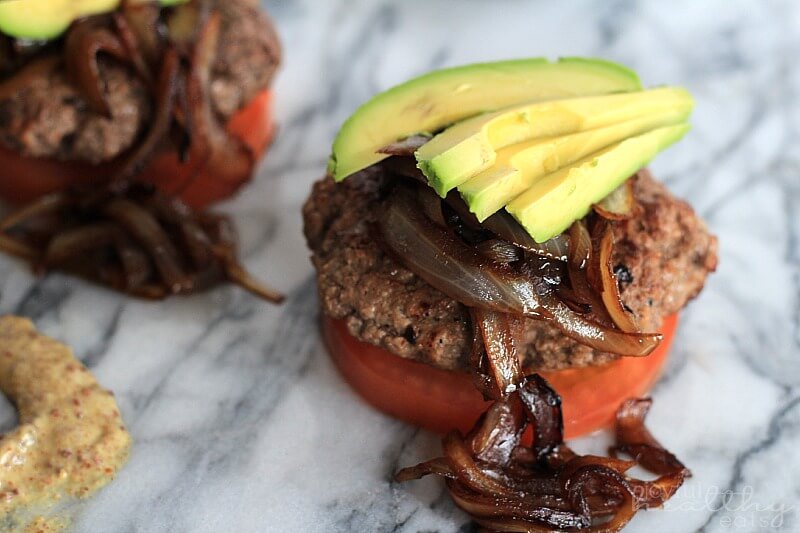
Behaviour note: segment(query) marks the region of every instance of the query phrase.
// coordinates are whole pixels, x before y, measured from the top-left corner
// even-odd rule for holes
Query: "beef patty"
[[[80,160],[95,163],[110,160],[131,147],[149,120],[152,112],[152,103],[145,86],[129,68],[111,59],[100,57],[100,67],[112,116],[108,118],[89,109],[77,90],[69,81],[62,62],[55,63],[51,68],[36,71],[25,85],[16,91],[3,91],[0,100],[0,145],[32,157],[53,157],[64,160]],[[211,88],[212,104],[219,117],[224,120],[243,107],[260,91],[268,87],[280,60],[280,47],[275,28],[253,0],[212,0],[211,4],[219,11],[221,19],[220,39],[212,74]]]
[[[385,254],[371,236],[370,229],[380,209],[379,190],[386,177],[378,165],[361,172],[336,185],[329,176],[317,182],[303,209],[305,235],[312,253],[323,312],[336,319],[344,319],[352,336],[402,357],[424,362],[443,369],[467,370],[472,333],[466,308],[431,286]],[[613,263],[618,273],[624,302],[635,314],[644,331],[657,331],[664,317],[678,311],[701,290],[707,276],[716,266],[716,240],[686,202],[677,199],[644,171],[635,184],[635,194],[642,208],[639,215],[627,221],[614,223],[615,248]],[[546,370],[602,364],[618,356],[598,352],[567,337],[547,322],[525,319],[527,335],[523,363],[530,370]]]

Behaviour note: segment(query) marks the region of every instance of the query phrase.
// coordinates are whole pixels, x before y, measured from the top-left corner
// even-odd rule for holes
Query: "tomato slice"
[[[322,322],[323,339],[336,366],[345,379],[361,397],[376,408],[408,423],[440,433],[456,428],[465,434],[489,405],[474,387],[470,376],[462,372],[444,371],[423,363],[403,359],[375,346],[359,341],[350,335],[344,322],[323,317]],[[624,357],[603,366],[545,372],[540,372],[562,397],[566,438],[574,438],[611,425],[619,405],[627,398],[643,396],[657,380],[669,350],[677,323],[677,314],[665,319],[661,330],[665,338],[657,349],[645,358]]]
[[[35,158],[22,156],[15,151],[0,147],[0,167],[3,171],[0,181],[0,197],[14,204],[24,204],[51,192],[62,190],[72,184],[90,183],[101,181],[119,165],[117,160],[97,165],[76,161],[62,161],[52,158]],[[168,194],[180,189],[180,197],[192,207],[199,208],[232,195],[240,184],[221,183],[214,176],[224,174],[222,169],[203,168],[190,183],[189,172],[195,170],[179,161],[176,153],[171,150],[159,153],[140,174],[141,179],[154,184]],[[233,115],[226,125],[228,132],[239,138],[253,153],[257,162],[269,145],[275,130],[271,114],[271,91],[261,91],[243,108]]]

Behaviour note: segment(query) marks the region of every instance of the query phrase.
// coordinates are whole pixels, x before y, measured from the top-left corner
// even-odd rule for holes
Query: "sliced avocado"
[[[120,4],[120,0],[6,0],[0,2],[0,31],[12,37],[39,40],[45,40],[54,38],[64,32],[74,20],[83,17],[112,11]],[[187,0],[161,0],[161,4],[166,6],[181,3]]]
[[[443,197],[453,188],[479,173],[493,166],[496,158],[496,150],[525,141],[553,136],[559,136],[611,125],[649,114],[671,109],[690,110],[692,106],[692,96],[683,88],[659,88],[650,90],[619,94],[554,100],[543,102],[525,103],[467,119],[443,131],[419,149],[415,154],[420,168],[433,188]]]
[[[641,90],[640,81],[634,72],[618,64],[596,59],[564,58],[554,63],[542,58],[476,64],[434,71],[378,94],[360,108],[345,122],[334,141],[329,169],[338,181],[387,157],[377,152],[380,148],[417,133],[439,131],[444,127],[474,115],[526,102]]]
[[[537,180],[530,188],[507,205],[506,209],[528,232],[538,242],[543,242],[565,231],[572,222],[585,216],[592,204],[598,202],[650,161],[657,153],[678,140],[688,131],[689,125],[685,123],[656,129],[641,135],[628,138],[578,161],[575,165],[566,167]]]
[[[481,222],[502,208],[530,187],[538,179],[606,147],[630,137],[642,134],[653,129],[681,123],[687,119],[690,113],[689,108],[682,110],[666,111],[604,127],[567,135],[534,140],[512,145],[497,151],[497,158],[492,166],[458,186],[458,190],[471,210]]]

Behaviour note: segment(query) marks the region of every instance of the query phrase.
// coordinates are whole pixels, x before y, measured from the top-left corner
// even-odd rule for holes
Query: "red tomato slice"
[[[440,370],[429,365],[400,358],[380,348],[359,341],[350,335],[344,322],[322,317],[322,330],[324,341],[335,364],[345,379],[362,398],[378,409],[407,422],[442,434],[454,428],[466,433],[488,405],[474,387],[470,376],[465,373]],[[574,438],[612,424],[617,409],[625,399],[643,396],[657,380],[670,347],[677,323],[677,314],[666,319],[661,330],[665,338],[660,345],[650,356],[639,358],[625,357],[603,366],[547,372],[540,372],[562,397],[566,438]]]
[[[98,166],[76,161],[61,161],[51,158],[34,158],[22,156],[12,150],[0,148],[0,166],[3,170],[0,180],[0,197],[14,204],[27,203],[45,194],[63,189],[72,184],[102,181],[119,163],[115,160]],[[175,152],[167,150],[156,156],[140,176],[144,180],[154,184],[168,193],[181,189],[180,197],[193,207],[199,208],[232,195],[241,183],[234,184],[221,182],[215,176],[224,174],[224,169],[203,168],[190,184],[188,172],[194,169],[180,163]],[[271,91],[262,91],[245,107],[232,116],[225,128],[240,140],[254,153],[256,162],[269,145],[275,130],[271,115]]]

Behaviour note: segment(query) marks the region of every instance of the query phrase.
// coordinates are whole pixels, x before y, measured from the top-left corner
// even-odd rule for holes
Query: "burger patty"
[[[329,176],[317,182],[303,209],[305,235],[312,253],[323,312],[333,318],[344,320],[352,336],[402,357],[421,361],[446,370],[467,370],[472,335],[468,313],[465,306],[449,298],[386,255],[371,236],[371,228],[380,211],[379,191],[385,178],[381,167],[371,167],[336,185]],[[614,224],[615,248],[613,260],[621,287],[624,302],[635,314],[644,331],[657,331],[665,317],[678,311],[701,290],[707,276],[716,266],[716,240],[686,202],[677,199],[644,171],[635,184],[635,195],[642,208],[635,218]],[[618,356],[596,351],[569,338],[548,322],[526,319],[526,348],[522,356],[524,367],[534,370],[548,370],[602,364]]]
[[[69,81],[62,62],[55,63],[52,67],[32,73],[21,89],[14,91],[0,91],[0,144],[27,156],[56,158],[64,160],[79,160],[98,163],[112,159],[132,146],[150,119],[152,112],[152,102],[144,85],[129,68],[113,60],[101,57],[99,63],[112,116],[108,118],[90,110],[78,91]],[[211,89],[212,103],[217,114],[224,120],[243,107],[260,91],[268,87],[280,60],[280,48],[275,28],[253,0],[211,0],[221,17],[220,39],[212,74]]]

